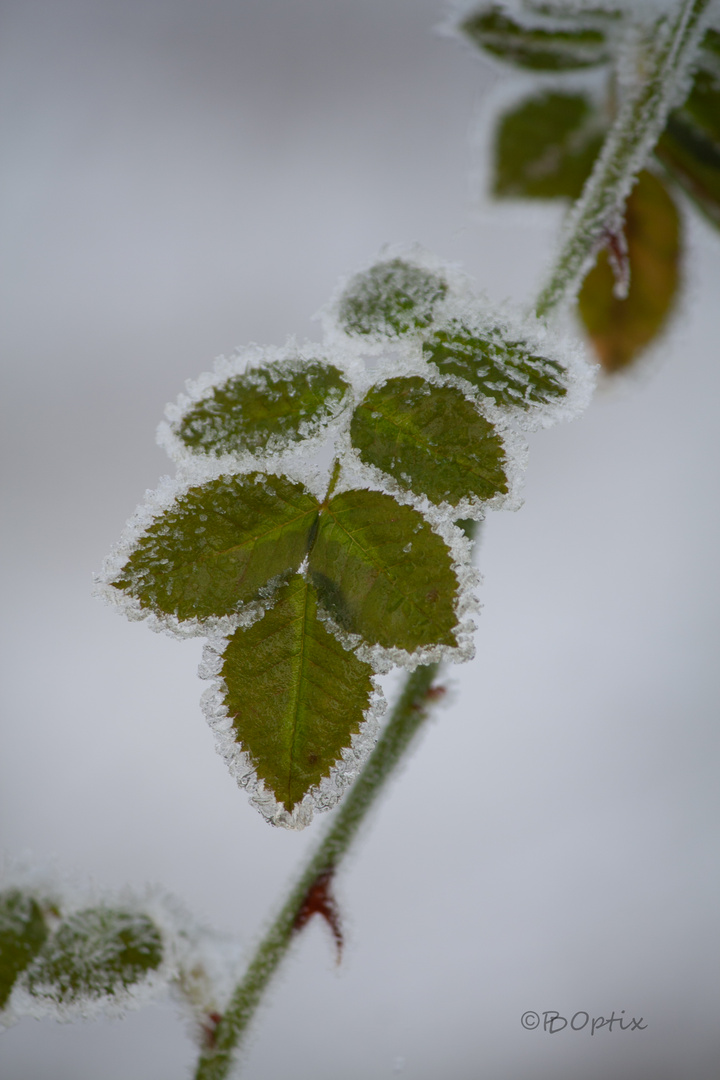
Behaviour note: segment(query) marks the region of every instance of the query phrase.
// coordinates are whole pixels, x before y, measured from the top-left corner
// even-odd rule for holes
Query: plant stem
[[[535,309],[538,316],[545,317],[562,302],[574,300],[605,238],[621,223],[624,205],[639,172],[664,128],[669,113],[677,104],[694,59],[702,30],[702,19],[713,0],[683,0],[674,16],[666,18],[653,28],[653,45],[643,42],[648,51],[647,55],[639,53],[634,59],[646,66],[646,72],[628,92],[620,108],[581,196],[570,211],[561,236],[560,247],[547,281],[537,300]]]
[[[419,667],[410,675],[383,733],[360,775],[342,803],[329,830],[293,887],[284,905],[257,948],[253,959],[243,979],[237,987],[225,1013],[215,1031],[215,1046],[200,1056],[195,1076],[196,1080],[223,1080],[228,1076],[234,1056],[267,984],[293,940],[296,919],[309,890],[321,874],[333,871],[349,848],[362,821],[407,750],[414,736],[426,718],[429,710],[431,686],[439,668],[439,663]]]
[[[656,27],[656,44],[649,58],[647,77],[626,96],[582,196],[569,215],[552,272],[535,305],[538,316],[547,317],[562,301],[572,298],[577,292],[603,238],[624,204],[637,174],[655,144],[671,108],[677,103],[672,88],[682,84],[683,75],[689,71],[700,35],[702,16],[713,0],[682,0],[675,17]],[[293,887],[285,903],[258,946],[246,974],[237,987],[215,1033],[214,1046],[202,1052],[194,1080],[224,1080],[267,984],[292,942],[297,917],[311,887],[323,873],[333,872],[350,846],[359,827],[426,718],[431,700],[429,692],[440,665],[434,664],[418,667],[409,677],[376,748],[334,817],[334,822]]]

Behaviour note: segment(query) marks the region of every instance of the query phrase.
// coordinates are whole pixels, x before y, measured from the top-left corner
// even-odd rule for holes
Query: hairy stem
[[[699,45],[703,17],[713,0],[683,0],[674,16],[664,19],[652,29],[652,43],[645,38],[638,43],[634,59],[636,68],[644,67],[644,73],[635,72],[637,81],[628,91],[580,198],[569,213],[560,241],[560,247],[548,278],[536,302],[536,313],[543,318],[562,302],[575,299],[584,279],[605,239],[620,223],[625,202],[641,169],[663,130],[670,110],[677,105]]]
[[[655,28],[655,44],[648,58],[646,76],[626,97],[581,198],[570,213],[550,276],[536,303],[537,314],[546,318],[562,301],[574,298],[608,228],[613,225],[632,187],[634,179],[657,140],[671,108],[678,104],[670,87],[681,85],[684,73],[689,71],[701,32],[701,18],[713,0],[683,0],[674,16]],[[377,746],[334,817],[333,824],[303,870],[281,910],[256,949],[255,955],[216,1029],[213,1047],[202,1052],[194,1080],[223,1080],[227,1077],[250,1021],[266,987],[292,941],[298,916],[311,888],[323,874],[329,874],[339,865],[368,811],[406,752],[427,716],[432,698],[430,691],[440,665],[434,664],[417,668],[409,677]]]
[[[360,775],[338,810],[331,827],[304,869],[279,913],[260,943],[243,979],[237,987],[225,1013],[215,1031],[215,1046],[201,1055],[195,1076],[197,1080],[221,1080],[228,1076],[237,1049],[265,989],[279,963],[291,944],[298,915],[309,891],[321,875],[333,871],[349,848],[362,821],[407,750],[414,736],[427,716],[431,699],[431,687],[439,667],[438,663],[420,667],[408,676],[405,686],[383,733]]]

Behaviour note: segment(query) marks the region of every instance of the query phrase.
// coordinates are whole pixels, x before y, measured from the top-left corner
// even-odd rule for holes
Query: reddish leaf
[[[666,187],[656,176],[644,170],[639,176],[626,207],[625,234],[630,272],[629,290],[625,299],[616,296],[616,277],[611,264],[612,253],[601,251],[596,264],[585,280],[578,301],[579,313],[602,367],[610,374],[628,367],[642,350],[662,331],[672,307],[679,281],[680,223],[678,211]]]

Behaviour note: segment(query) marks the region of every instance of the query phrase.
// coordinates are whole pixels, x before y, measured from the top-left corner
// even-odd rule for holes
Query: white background
[[[464,267],[493,298],[530,302],[552,253],[561,208],[485,204],[470,140],[500,73],[433,30],[443,15],[437,0],[205,0],[6,0],[2,8],[3,283],[2,287],[3,607],[0,847],[10,861],[26,853],[109,888],[158,881],[204,919],[251,945],[324,822],[296,835],[268,827],[228,776],[199,709],[199,640],[180,644],[125,621],[90,597],[91,579],[132,510],[170,465],[153,441],[164,403],[233,346],[318,336],[312,316],[338,281],[389,241],[416,241]],[[249,1080],[378,1080],[385,1077],[517,1080],[711,1080],[720,1058],[717,905],[718,451],[720,237],[685,208],[685,292],[671,331],[628,383],[603,390],[581,421],[533,436],[523,510],[490,517],[479,554],[484,583],[475,661],[450,673],[451,706],[441,708],[338,877],[349,947],[338,971],[327,929],[314,923],[299,940],[254,1028],[243,1075]],[[66,1026],[25,1020],[0,1037],[2,1080],[169,1080],[191,1075],[194,1047],[170,1005],[159,1005],[120,1021]],[[519,1025],[525,1009],[644,1016],[647,1031],[548,1034]]]

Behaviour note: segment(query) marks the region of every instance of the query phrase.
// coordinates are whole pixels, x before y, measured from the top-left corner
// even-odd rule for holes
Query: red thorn
[[[442,698],[447,692],[447,688],[443,686],[431,686],[427,691],[426,696],[429,701],[436,701]]]
[[[309,889],[294,921],[293,928],[296,932],[301,930],[315,914],[319,914],[325,921],[330,928],[336,943],[337,953],[337,963],[341,961],[344,941],[341,927],[339,909],[331,888],[334,874],[334,867],[320,873]]]
[[[205,1017],[201,1023],[201,1027],[204,1045],[206,1049],[210,1050],[215,1049],[217,1028],[222,1019],[222,1015],[217,1012],[211,1012]]]

